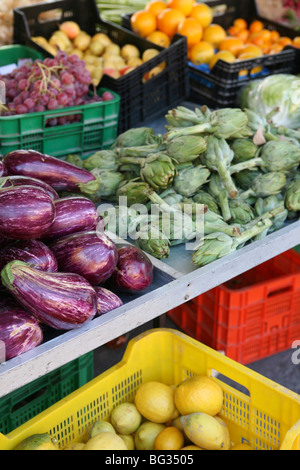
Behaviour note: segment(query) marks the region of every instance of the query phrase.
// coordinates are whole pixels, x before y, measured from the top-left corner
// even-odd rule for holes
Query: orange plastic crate
[[[300,338],[300,254],[293,250],[290,250],[264,263],[176,308],[168,312],[168,316],[188,335],[215,349],[223,351],[229,357],[243,364],[249,363],[290,348],[293,341]]]

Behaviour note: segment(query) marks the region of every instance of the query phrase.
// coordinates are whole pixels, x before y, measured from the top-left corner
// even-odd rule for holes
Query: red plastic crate
[[[290,250],[264,263],[168,312],[168,316],[188,335],[217,350],[222,351],[229,357],[244,365],[290,348],[293,341],[300,338],[300,254],[294,250]]]

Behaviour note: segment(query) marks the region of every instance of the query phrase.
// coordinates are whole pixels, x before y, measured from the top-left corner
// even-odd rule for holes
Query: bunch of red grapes
[[[47,58],[43,60],[36,60],[33,64],[25,63],[8,74],[0,77],[4,83],[6,88],[6,103],[0,112],[1,116],[10,116],[38,112],[58,110],[69,107],[114,99],[114,96],[109,92],[104,92],[101,97],[97,93],[95,89],[91,96],[90,87],[92,81],[90,73],[86,68],[86,64],[76,55],[69,55],[61,50],[54,58]],[[51,126],[62,125],[80,120],[82,116],[74,114],[70,116],[64,116],[49,118],[46,125]]]

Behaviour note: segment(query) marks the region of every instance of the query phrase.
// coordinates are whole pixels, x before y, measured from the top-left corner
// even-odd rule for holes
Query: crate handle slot
[[[14,413],[23,408],[26,404],[31,403],[37,398],[38,398],[46,394],[48,390],[49,389],[45,386],[39,390],[34,392],[28,396],[24,399],[21,400],[12,407],[11,411]]]
[[[82,122],[83,118],[83,111],[74,109],[67,111],[67,110],[47,115],[44,116],[44,126],[48,120],[54,119],[62,117],[66,117],[74,115],[80,115],[81,117],[81,121],[79,122]],[[78,120],[76,123],[78,124]]]
[[[227,385],[228,385],[232,388],[248,397],[250,397],[250,391],[243,385],[238,382],[237,382],[223,374],[219,373],[217,370],[213,370],[212,373],[212,375],[220,381]]]
[[[56,9],[50,9],[44,12],[42,12],[38,15],[36,19],[39,24],[42,24],[47,23],[50,21],[56,20],[58,21],[62,20],[65,16],[72,16],[74,12],[63,12],[59,9],[55,8]]]
[[[289,430],[286,434],[281,445],[280,450],[300,450],[300,420],[298,420]]]
[[[280,295],[282,295],[288,293],[292,291],[292,286],[290,285],[291,286],[281,287],[272,291],[268,292],[267,296],[268,298],[273,297]]]

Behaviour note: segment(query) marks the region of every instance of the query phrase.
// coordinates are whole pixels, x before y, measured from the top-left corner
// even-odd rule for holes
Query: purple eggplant
[[[0,271],[4,268],[6,264],[12,261],[17,260],[25,262],[29,264],[37,269],[48,272],[57,272],[57,261],[54,255],[50,249],[42,242],[38,240],[21,240],[13,243],[8,247],[4,249],[0,250]]]
[[[75,166],[58,158],[43,154],[37,151],[31,150],[17,150],[6,154],[3,160],[4,169],[6,176],[19,175],[36,178],[45,182],[51,186],[57,191],[68,191],[81,192],[85,194],[94,194],[98,189],[101,182],[88,171]]]
[[[0,236],[15,239],[37,239],[42,237],[48,230],[54,221],[55,217],[55,208],[54,203],[50,196],[43,189],[32,186],[18,186],[7,188],[0,190]]]
[[[94,286],[104,282],[110,277],[116,266],[118,258],[117,248],[111,239],[103,232],[90,231],[73,234],[62,238],[55,241],[49,245],[57,260],[59,270],[65,272],[71,272],[79,274],[90,282]]]
[[[102,218],[97,216],[97,207],[90,199],[80,196],[77,197],[73,196],[58,199],[54,202],[56,213],[55,220],[44,237],[45,239],[50,240],[56,239],[75,233],[85,231],[91,231],[96,230],[98,222]]]
[[[10,301],[0,306],[0,340],[5,344],[5,354],[6,360],[10,359],[31,350],[42,343],[43,339],[43,333],[40,325],[37,319],[33,315],[29,313],[21,306],[17,304],[17,302]]]
[[[134,293],[143,291],[149,287],[153,280],[153,266],[150,260],[144,252],[135,246],[128,244],[118,246],[118,261],[117,266],[109,280],[110,285],[113,285],[119,292]]]
[[[58,194],[51,186],[44,182],[35,178],[23,176],[15,175],[13,176],[9,176],[0,178],[0,189],[13,186],[21,186],[26,185],[35,186],[44,189],[53,200],[55,200],[59,198]]]
[[[116,294],[109,290],[103,287],[101,287],[95,286],[94,289],[96,293],[97,297],[97,314],[98,316],[102,315],[123,305],[122,301]]]
[[[88,322],[97,314],[97,296],[91,284],[82,277],[74,273],[47,273],[36,269],[21,261],[12,261],[5,266],[1,273],[2,282],[12,295],[22,306],[36,317],[41,322],[55,329],[64,330],[70,330],[79,327]]]

